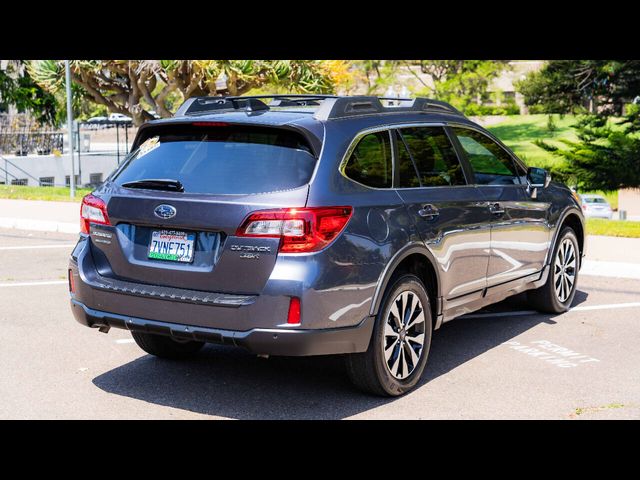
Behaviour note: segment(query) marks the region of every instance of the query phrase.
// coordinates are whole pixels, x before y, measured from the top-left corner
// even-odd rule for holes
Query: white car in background
[[[114,122],[131,122],[132,118],[122,114],[116,113],[111,113],[108,118],[109,121]]]
[[[611,206],[603,196],[595,194],[580,194],[582,207],[585,217],[590,218],[599,218],[612,219],[613,212]]]

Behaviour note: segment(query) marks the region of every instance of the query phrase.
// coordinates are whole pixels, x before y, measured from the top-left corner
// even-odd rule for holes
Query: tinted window
[[[462,169],[454,149],[442,127],[414,127],[401,129],[400,134],[405,143],[398,146],[400,153],[406,145],[414,162],[419,178],[419,186],[426,187],[441,186],[462,185],[466,184]]]
[[[407,150],[404,145],[402,138],[396,130],[396,139],[398,151],[398,158],[397,163],[399,182],[399,188],[413,188],[421,186],[414,164]]]
[[[389,132],[385,131],[366,135],[360,141],[352,153],[344,170],[345,175],[355,181],[371,187],[382,188],[389,188],[392,184],[392,159]]]
[[[517,170],[511,157],[506,151],[490,138],[478,132],[472,130],[461,128],[452,128],[465,151],[475,177],[477,184],[520,184]]]
[[[122,170],[112,180],[119,185],[128,182],[145,179],[173,179],[181,181],[187,193],[228,194],[248,194],[290,189],[304,185],[309,181],[315,164],[315,159],[305,139],[297,133],[282,129],[239,126],[188,126],[166,127],[145,141],[131,154]]]

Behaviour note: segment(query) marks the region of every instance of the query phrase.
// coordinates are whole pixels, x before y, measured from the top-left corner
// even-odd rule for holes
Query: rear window
[[[127,159],[123,167],[112,179],[118,186],[131,181],[150,179],[169,179],[181,181],[186,193],[221,194],[247,194],[269,192],[297,188],[309,182],[316,160],[306,140],[301,134],[286,129],[245,126],[209,126],[175,125],[157,129],[157,135],[151,134]]]
[[[607,201],[603,198],[599,197],[588,197],[584,199],[586,203],[590,203],[605,204],[606,202]]]

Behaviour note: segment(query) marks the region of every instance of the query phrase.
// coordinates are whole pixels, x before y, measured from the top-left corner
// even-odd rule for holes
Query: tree
[[[0,102],[9,105],[14,105],[19,112],[28,112],[32,114],[38,122],[42,123],[51,124],[55,122],[57,107],[57,103],[55,97],[37,84],[24,69],[24,65],[23,61],[19,60],[8,62],[5,70],[0,70]]]
[[[447,101],[464,112],[472,104],[477,103],[486,93],[493,79],[499,76],[501,72],[509,68],[508,61],[474,60],[419,60],[421,71],[430,75],[433,82],[433,86],[428,85],[423,82],[424,88],[423,93],[436,99]]]
[[[587,110],[607,115],[622,115],[623,106],[640,93],[640,61],[636,60],[623,61],[613,60],[554,60],[548,62],[542,70],[530,73],[524,80],[517,82],[516,86],[525,99],[525,105],[536,106],[544,113],[578,113]]]
[[[204,96],[221,94],[242,95],[254,89],[268,85],[293,92],[308,93],[332,93],[338,81],[344,81],[345,71],[341,63],[309,60],[83,60],[71,62],[72,79],[81,89],[81,95],[100,105],[104,105],[111,112],[130,115],[137,126],[153,117],[150,111],[154,111],[162,117],[170,117],[177,103],[194,96]],[[64,88],[64,65],[62,61],[30,61],[27,69],[36,82],[48,91],[54,93]]]
[[[596,190],[613,191],[623,188],[640,188],[640,108],[632,104],[622,122],[614,126],[611,120],[601,115],[593,115],[582,117],[575,127],[579,142],[562,140],[567,148],[560,148],[537,140],[536,145],[565,159],[565,163],[553,170],[553,174],[563,180],[575,179],[577,186],[584,190]]]
[[[359,77],[366,82],[367,87],[366,94],[369,95],[383,94],[386,88],[393,83],[400,62],[395,60],[362,60],[353,62],[355,69],[360,73]]]

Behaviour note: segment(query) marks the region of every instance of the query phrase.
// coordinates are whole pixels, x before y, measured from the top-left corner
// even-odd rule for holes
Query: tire
[[[579,246],[576,234],[572,228],[564,227],[558,236],[551,259],[551,269],[546,283],[537,289],[529,291],[527,295],[530,305],[537,310],[544,313],[561,313],[567,311],[574,300],[578,278],[580,261]],[[569,248],[574,254],[565,255],[565,248]],[[555,286],[559,284],[563,284],[559,292]],[[569,283],[572,277],[574,283]],[[568,292],[566,287],[570,284]],[[567,284],[563,278],[567,278]]]
[[[172,359],[177,359],[186,358],[193,355],[203,347],[204,342],[190,341],[178,341],[166,336],[133,331],[132,334],[133,338],[139,347],[147,353],[161,358]]]
[[[432,318],[428,294],[420,278],[410,274],[403,274],[391,282],[385,293],[382,305],[378,313],[370,342],[366,352],[346,355],[345,360],[347,373],[355,386],[368,393],[383,396],[397,396],[402,395],[413,389],[420,379],[426,365],[432,336]],[[402,329],[395,320],[397,316],[405,316]],[[409,309],[404,306],[409,305],[414,306],[408,315],[403,315]],[[410,350],[419,358],[416,362]],[[385,357],[385,352],[389,354],[389,360]],[[422,347],[418,344],[421,337]]]

